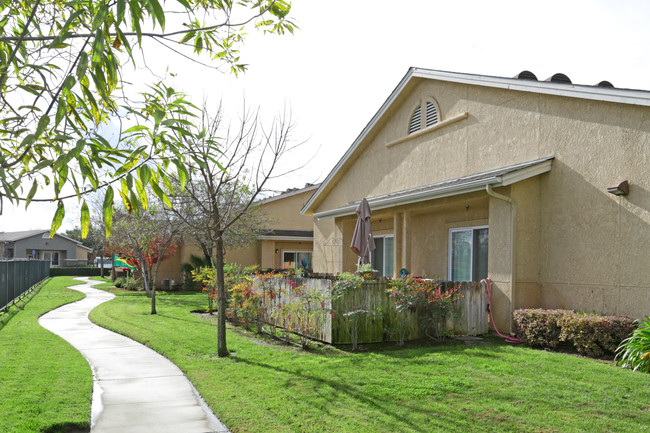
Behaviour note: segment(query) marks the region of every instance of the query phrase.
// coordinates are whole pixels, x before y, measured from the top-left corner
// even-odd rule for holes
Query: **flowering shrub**
[[[361,275],[345,272],[340,274],[332,286],[331,295],[332,299],[337,299],[343,296],[351,291],[358,290],[361,286],[364,280]]]
[[[421,326],[427,336],[438,339],[444,339],[447,333],[446,325],[447,319],[456,318],[459,312],[455,302],[463,296],[458,287],[443,291],[439,280],[424,279],[410,275],[390,281],[388,292],[395,301],[398,314],[398,320],[406,320],[405,312],[420,310]]]
[[[517,335],[525,343],[532,346],[554,349],[561,343],[565,342],[570,344],[577,352],[585,356],[596,357],[613,354],[621,341],[627,337],[635,328],[634,321],[628,317],[606,316],[594,314],[578,313],[566,310],[522,309],[513,312]]]
[[[217,279],[216,270],[211,267],[202,267],[191,271],[191,275],[193,280],[201,285],[203,293],[207,293],[208,297],[208,309],[210,313],[212,313],[214,302],[217,298]]]
[[[616,358],[621,366],[644,372],[650,373],[650,316],[645,316],[645,318],[631,336],[625,339],[616,350]]]

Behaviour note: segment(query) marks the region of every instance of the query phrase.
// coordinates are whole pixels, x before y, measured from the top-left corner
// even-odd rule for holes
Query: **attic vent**
[[[427,127],[432,125],[438,123],[439,119],[438,112],[437,108],[435,104],[431,102],[426,102],[426,125]]]
[[[572,82],[569,78],[569,77],[562,73],[557,73],[552,76],[546,79],[545,81],[550,82],[566,84],[572,84]]]
[[[410,134],[417,131],[421,129],[421,106],[418,106],[416,110],[414,112],[412,116],[410,121],[408,133]]]
[[[519,79],[524,80],[538,81],[536,75],[529,71],[528,70],[524,70],[514,77],[515,78]]]
[[[610,88],[614,88],[613,84],[610,82],[605,80],[600,82],[595,86],[599,87]]]

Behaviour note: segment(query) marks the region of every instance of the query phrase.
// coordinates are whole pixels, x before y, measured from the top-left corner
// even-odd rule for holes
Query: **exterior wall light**
[[[627,180],[623,180],[625,181],[618,182],[618,183],[607,188],[607,191],[612,194],[619,196],[624,196],[629,194],[629,184]]]

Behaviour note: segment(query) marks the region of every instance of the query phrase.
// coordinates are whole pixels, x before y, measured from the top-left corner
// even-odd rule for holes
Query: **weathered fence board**
[[[351,342],[351,320],[358,320],[358,343],[368,343],[398,341],[400,327],[404,327],[404,340],[413,340],[423,337],[420,327],[418,311],[397,312],[395,301],[387,292],[388,281],[365,281],[360,289],[351,291],[330,303],[328,296],[334,281],[327,279],[275,278],[264,283],[273,285],[274,297],[265,296],[262,320],[269,324],[298,332],[315,339],[334,344],[347,344]],[[487,309],[487,293],[479,282],[469,282],[457,283],[447,282],[442,284],[444,291],[458,286],[463,297],[457,301],[460,313],[456,321],[449,320],[447,326],[457,334],[468,335],[480,335],[488,332]],[[324,302],[314,302],[307,304],[309,319],[294,317],[284,319],[277,314],[282,305],[297,301],[304,293],[312,291],[323,293]],[[255,291],[268,290],[258,284],[254,283]],[[348,313],[359,310],[361,311],[355,319]]]

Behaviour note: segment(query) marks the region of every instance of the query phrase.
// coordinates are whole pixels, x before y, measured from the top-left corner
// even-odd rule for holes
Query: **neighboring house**
[[[78,264],[79,261],[86,263],[88,259],[88,255],[92,250],[78,241],[63,235],[57,234],[51,239],[49,238],[50,230],[28,230],[30,231],[6,232],[0,232],[0,258],[5,259],[17,259],[46,260],[50,261],[51,266],[64,266],[67,264]]]
[[[239,249],[227,249],[225,255],[225,263],[237,263],[242,266],[258,265],[262,268],[312,268],[313,234],[313,217],[300,215],[300,210],[319,186],[308,184],[303,188],[290,189],[278,195],[262,200],[258,203],[259,209],[266,221],[265,229],[257,236],[257,240],[248,247]],[[199,247],[187,239],[170,258],[161,263],[161,267],[158,273],[158,284],[164,287],[163,280],[178,282],[182,280],[181,264],[190,262],[190,255],[203,257],[203,253]]]
[[[383,275],[395,276],[402,267],[414,274],[458,281],[492,279],[496,325],[508,331],[512,309],[526,307],[568,308],[641,318],[650,310],[650,92],[614,88],[606,81],[594,86],[573,84],[562,73],[540,82],[527,70],[513,79],[411,68],[301,211],[305,215],[314,215],[314,271],[334,273],[354,269],[357,258],[349,248],[356,220],[355,209],[361,198],[366,197],[373,212],[371,223],[378,247],[372,260]]]

